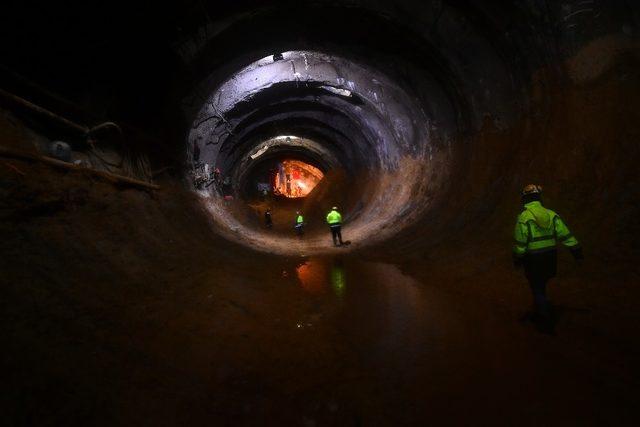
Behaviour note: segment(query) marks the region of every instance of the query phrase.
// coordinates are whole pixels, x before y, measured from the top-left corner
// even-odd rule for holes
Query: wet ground
[[[401,266],[373,261],[375,254],[335,249],[327,257],[274,256],[257,253],[212,234],[207,213],[194,208],[192,195],[169,189],[157,194],[113,189],[109,183],[87,182],[72,174],[48,173],[46,168],[14,162],[25,175],[3,169],[2,187],[0,233],[0,320],[2,389],[0,407],[10,425],[350,425],[637,425],[638,355],[634,283],[628,262],[619,256],[602,261],[587,251],[586,265],[573,272],[562,253],[560,274],[549,293],[564,308],[555,336],[540,334],[531,324],[519,321],[529,302],[522,273],[512,271],[508,258],[493,247],[492,256],[454,246]],[[330,246],[330,234],[325,230],[323,245]]]
[[[217,266],[179,282],[155,283],[162,286],[121,289],[122,295],[107,295],[101,287],[90,296],[102,301],[88,302],[87,285],[73,284],[45,307],[33,305],[43,316],[12,310],[15,333],[3,356],[13,366],[7,383],[14,387],[7,397],[18,424],[179,425],[423,425],[630,425],[634,415],[628,370],[604,378],[599,365],[616,354],[596,348],[599,339],[591,337],[587,347],[580,336],[566,336],[560,324],[557,336],[540,335],[531,327],[488,305],[458,298],[402,274],[396,266],[347,258],[283,259],[255,259],[256,270]]]

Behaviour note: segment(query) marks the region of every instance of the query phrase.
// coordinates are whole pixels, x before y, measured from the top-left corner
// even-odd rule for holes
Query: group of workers
[[[332,235],[334,246],[342,246],[344,243],[342,239],[341,229],[342,225],[342,216],[335,205],[326,216],[326,220]],[[305,222],[304,217],[301,211],[296,211],[294,226],[296,234],[301,238],[304,234]],[[272,213],[270,208],[267,208],[264,215],[265,219],[265,226],[270,229],[273,227]]]
[[[557,244],[561,243],[568,248],[576,261],[582,261],[584,258],[581,246],[560,216],[555,212],[544,207],[542,203],[542,189],[540,185],[531,184],[524,187],[521,193],[521,198],[523,209],[517,218],[514,232],[513,263],[516,268],[523,268],[533,296],[533,311],[530,318],[545,329],[552,327],[553,319],[552,306],[546,296],[547,283],[556,276],[557,268]],[[342,216],[335,205],[326,216],[326,221],[330,229],[334,245],[339,246],[344,245],[341,234]],[[304,234],[305,221],[301,211],[296,211],[294,228],[300,237]],[[265,214],[265,220],[268,228],[272,227],[271,212],[269,208]]]

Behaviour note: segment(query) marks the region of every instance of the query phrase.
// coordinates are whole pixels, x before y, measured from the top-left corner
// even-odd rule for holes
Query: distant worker
[[[264,214],[265,220],[265,224],[267,228],[271,229],[273,224],[272,220],[271,209],[269,208],[268,207]]]
[[[570,249],[571,253],[576,260],[583,260],[582,250],[577,239],[573,236],[561,218],[554,211],[544,208],[541,202],[542,186],[532,184],[525,186],[521,193],[524,210],[519,214],[514,232],[515,244],[513,251],[514,267],[524,266],[524,271],[533,295],[534,305],[533,321],[542,322],[542,326],[552,326],[552,308],[546,296],[546,286],[548,281],[556,276],[557,266],[557,242],[561,242]]]
[[[343,244],[341,233],[341,225],[342,217],[335,206],[334,206],[328,214],[326,218],[327,222],[329,225],[332,235],[334,246],[342,246]]]
[[[295,229],[297,234],[298,234],[301,238],[304,233],[304,218],[301,212],[297,210],[296,214]]]

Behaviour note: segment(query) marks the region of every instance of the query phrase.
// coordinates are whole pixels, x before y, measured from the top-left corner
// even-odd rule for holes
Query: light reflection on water
[[[312,294],[323,294],[331,289],[338,298],[344,297],[346,289],[346,283],[345,270],[342,264],[339,260],[330,261],[326,260],[311,259],[296,267],[297,276],[300,282],[300,286],[306,291]]]
[[[338,298],[342,298],[346,290],[346,281],[345,277],[344,268],[341,264],[333,264],[331,271],[331,282],[334,292]]]
[[[325,263],[314,260],[308,260],[296,267],[296,273],[300,282],[300,286],[307,292],[313,294],[321,294],[326,292],[326,276],[327,266]]]
[[[391,354],[398,355],[401,350],[403,363],[413,361],[424,349],[429,348],[436,316],[442,321],[446,317],[439,307],[441,299],[438,295],[427,290],[412,278],[403,274],[398,267],[390,264],[365,262],[350,259],[332,258],[309,258],[295,268],[299,286],[307,295],[314,296],[314,312],[295,320],[298,328],[304,329],[317,326],[332,327],[348,342],[357,342],[368,348],[367,358],[376,359],[387,359]]]

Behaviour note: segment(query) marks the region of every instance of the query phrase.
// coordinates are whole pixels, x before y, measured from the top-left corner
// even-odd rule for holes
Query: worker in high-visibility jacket
[[[304,218],[301,211],[297,211],[296,214],[295,226],[294,227],[298,236],[302,237],[304,233]]]
[[[515,244],[513,248],[513,260],[516,267],[524,266],[525,275],[529,283],[534,298],[534,316],[541,320],[548,320],[551,315],[551,306],[546,296],[546,286],[548,281],[556,276],[557,266],[557,243],[561,242],[569,249],[576,260],[583,260],[582,250],[577,239],[573,236],[564,222],[554,211],[545,208],[541,203],[542,187],[538,185],[527,185],[521,193],[524,210],[519,214],[514,232]]]
[[[331,231],[333,240],[334,246],[339,246],[343,245],[342,237],[341,233],[342,217],[340,213],[338,212],[338,208],[334,206],[330,212],[327,215],[326,219]]]

